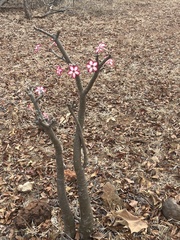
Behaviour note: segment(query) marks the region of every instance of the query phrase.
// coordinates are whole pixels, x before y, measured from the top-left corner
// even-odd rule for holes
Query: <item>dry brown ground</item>
[[[0,69],[0,124],[1,130],[0,191],[0,239],[55,239],[61,231],[62,225],[58,217],[59,209],[53,201],[57,199],[56,188],[56,174],[53,148],[45,134],[37,131],[31,111],[26,110],[29,100],[25,93],[26,86],[44,86],[47,90],[43,105],[46,112],[57,120],[58,124],[56,132],[63,142],[64,156],[67,168],[72,170],[72,139],[74,127],[73,119],[69,117],[66,105],[68,101],[76,101],[77,95],[74,82],[65,74],[60,79],[56,74],[55,68],[59,63],[56,57],[46,51],[46,47],[49,43],[49,39],[41,34],[34,31],[33,25],[53,33],[60,29],[61,41],[72,59],[83,68],[89,58],[93,57],[95,46],[100,42],[105,42],[111,51],[115,64],[115,69],[103,70],[88,98],[88,107],[84,134],[89,154],[89,165],[86,171],[89,188],[96,226],[94,232],[93,239],[156,239],[173,240],[180,239],[177,222],[168,221],[161,213],[162,201],[169,197],[173,197],[179,203],[179,141],[180,137],[179,112],[179,17],[180,0],[118,0],[106,1],[101,1],[78,1],[73,9],[41,19],[25,20],[23,12],[13,11],[0,11],[0,46],[1,50]],[[129,230],[112,219],[111,209],[103,205],[102,197],[103,185],[108,182],[112,183],[128,209],[132,214],[144,218],[148,225],[148,230],[132,235]],[[18,230],[14,227],[13,222],[18,210],[34,199],[50,199],[53,206],[53,217],[57,222],[48,220],[38,226],[28,224],[25,230]],[[75,184],[70,177],[67,183],[69,196],[73,208],[78,216],[77,197]],[[17,191],[18,185],[29,181],[34,183],[33,190],[25,194]],[[42,48],[38,54],[34,54],[34,48],[37,43],[42,43]],[[88,80],[88,75],[83,69],[84,85]]]

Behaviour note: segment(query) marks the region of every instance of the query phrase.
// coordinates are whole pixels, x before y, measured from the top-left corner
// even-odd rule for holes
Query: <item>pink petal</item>
[[[78,66],[75,66],[71,65],[70,67],[69,65],[69,70],[68,74],[73,78],[77,78],[75,77],[80,74],[80,72],[78,68]]]
[[[73,71],[74,71],[74,66],[70,66],[70,70]]]
[[[42,87],[37,87],[35,90],[35,92],[39,95],[45,92],[46,90]]]
[[[35,53],[37,53],[40,49],[41,45],[39,44],[37,44],[35,48]]]
[[[111,67],[114,66],[114,60],[112,59],[108,59],[105,64],[111,66]]]

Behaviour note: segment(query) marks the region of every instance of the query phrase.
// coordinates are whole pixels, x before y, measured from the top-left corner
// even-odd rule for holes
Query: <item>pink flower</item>
[[[88,72],[93,73],[91,72],[96,72],[98,68],[98,63],[94,61],[90,60],[87,64],[86,67],[87,65]]]
[[[39,44],[37,44],[35,48],[35,53],[37,53],[40,49],[41,45]]]
[[[49,120],[49,117],[47,113],[43,113],[43,118],[44,116],[45,120]]]
[[[53,41],[52,46],[56,46],[58,45],[54,42]]]
[[[108,59],[105,63],[105,64],[110,66],[113,67],[114,65],[114,60],[112,59]]]
[[[49,39],[53,42],[50,44],[50,48],[54,46],[58,46],[57,45],[54,40],[55,39]]]
[[[29,109],[27,110],[33,111],[34,111],[34,110],[31,104],[28,104],[27,108]]]
[[[40,95],[44,93],[45,93],[46,90],[42,87],[37,87],[35,90],[35,92],[39,95]]]
[[[107,49],[105,47],[107,46],[103,43],[101,43],[97,46],[99,47],[96,47],[96,53],[99,53],[104,51],[105,50]]]
[[[80,72],[77,66],[76,65],[74,66],[75,65],[71,65],[70,64],[68,73],[72,78],[76,78],[76,75],[77,77],[80,73]]]
[[[61,76],[59,75],[61,75],[63,70],[62,69],[60,66],[57,66],[56,71],[57,75]]]

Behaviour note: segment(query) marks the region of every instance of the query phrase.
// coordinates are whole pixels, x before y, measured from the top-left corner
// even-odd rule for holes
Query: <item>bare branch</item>
[[[111,58],[111,55],[109,55],[105,58],[104,59],[101,63],[100,62],[99,69],[101,69],[101,68],[107,61],[107,60]]]
[[[61,43],[59,39],[58,40],[60,33],[60,31],[58,31],[55,37],[56,38],[53,38],[55,42],[57,45],[57,46],[62,54],[67,64],[72,64],[72,63],[66,52]]]
[[[63,57],[61,59],[67,63],[67,64],[71,64],[74,65],[71,61],[69,57],[61,43],[59,39],[58,40],[60,33],[60,31],[57,31],[56,35],[53,35],[47,32],[42,29],[35,27],[35,31],[36,30],[48,36],[53,39],[55,43],[56,43],[58,48],[62,54]],[[83,92],[83,89],[80,77],[78,76],[76,76],[76,83],[78,90],[80,94]],[[52,50],[50,50],[59,58],[61,58]]]
[[[76,85],[78,89],[80,95],[83,91],[83,89],[80,77],[79,76],[78,74],[76,77]]]
[[[49,51],[53,53],[56,57],[64,61],[66,60],[62,57],[64,56],[59,56],[54,50],[50,48]]]
[[[77,126],[78,126],[78,131],[79,129],[78,133],[80,138],[83,151],[84,157],[84,162],[83,167],[85,168],[87,166],[88,160],[86,147],[84,139],[82,132],[83,132],[80,124],[76,116],[75,115],[75,114],[71,106],[69,105],[71,104],[68,104],[68,108],[75,121]]]
[[[43,115],[40,109],[39,103],[38,102],[43,96],[42,94],[37,98],[36,99],[33,93],[31,88],[30,88],[27,90],[26,91],[29,96],[31,100],[34,105],[34,107],[36,111],[36,117],[38,121],[40,117],[40,119],[43,119]]]
[[[54,35],[51,34],[47,32],[42,29],[35,27],[34,28],[34,29],[48,36],[53,39],[55,38]]]
[[[100,63],[99,63],[97,71],[94,73],[86,88],[84,89],[83,94],[87,95],[87,94],[91,89],[94,83],[97,78],[102,67],[105,63],[107,60],[111,58],[111,55],[109,55]],[[97,58],[96,58],[97,60],[99,59]]]
[[[26,18],[30,20],[32,18],[32,14],[31,9],[29,3],[29,1],[25,0],[23,0],[24,9],[25,15]]]
[[[63,160],[61,143],[60,142],[52,128],[52,126],[54,122],[47,123],[43,117],[38,102],[33,93],[31,88],[30,88],[26,91],[29,96],[34,106],[37,113],[38,124],[43,128],[51,140],[54,146],[56,158],[57,174],[57,185],[59,204],[61,209],[65,227],[65,233],[74,238],[75,232],[75,224],[74,217],[69,206],[69,203],[67,198],[65,185],[64,174],[64,165]]]
[[[0,7],[6,2],[9,0],[1,0],[0,3]]]
[[[96,61],[98,64],[99,67],[99,54],[96,54],[96,58],[95,56],[96,60]]]
[[[66,9],[52,10],[51,9],[43,15],[41,16],[34,16],[34,18],[44,18],[49,15],[50,15],[61,12],[65,12],[66,10]]]

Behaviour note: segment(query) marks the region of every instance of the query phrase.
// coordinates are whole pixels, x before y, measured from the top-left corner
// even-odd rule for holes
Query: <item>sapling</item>
[[[86,103],[86,97],[96,80],[104,64],[113,65],[113,61],[108,53],[101,62],[99,59],[99,52],[107,51],[105,43],[100,43],[96,49],[96,55],[95,60],[90,60],[86,65],[88,72],[92,74],[87,86],[83,87],[80,75],[79,67],[75,64],[73,64],[67,53],[59,40],[60,31],[53,35],[39,28],[34,29],[50,37],[53,41],[53,45],[55,44],[62,55],[61,57],[51,49],[51,52],[55,54],[59,58],[69,66],[69,70],[68,72],[69,76],[75,79],[79,98],[77,117],[72,107],[69,103],[68,108],[74,119],[76,126],[74,137],[73,150],[73,164],[77,178],[77,183],[79,207],[80,213],[79,228],[80,238],[84,240],[90,239],[93,228],[93,215],[90,202],[90,199],[87,188],[87,184],[85,176],[85,168],[88,163],[87,153],[85,143],[83,136],[83,129],[85,117]],[[64,233],[73,239],[75,236],[75,220],[69,204],[65,188],[64,171],[64,163],[63,159],[61,142],[60,141],[53,130],[54,121],[49,119],[46,113],[42,113],[40,106],[40,100],[44,95],[46,90],[42,87],[37,87],[36,89],[28,88],[27,92],[35,108],[36,118],[37,123],[47,134],[53,143],[55,151],[57,172],[57,186],[58,198],[64,224]],[[58,65],[56,71],[59,76],[63,73],[62,68]],[[41,45],[39,43],[35,49],[36,54],[40,49]],[[83,160],[82,157],[81,148],[83,152]]]

